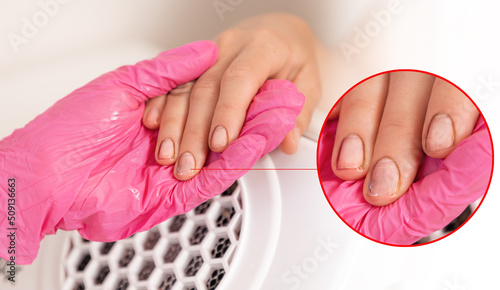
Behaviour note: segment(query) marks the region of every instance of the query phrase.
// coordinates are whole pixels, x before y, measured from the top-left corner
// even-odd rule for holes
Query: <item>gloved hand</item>
[[[393,203],[382,207],[374,206],[365,201],[363,194],[363,187],[364,179],[355,181],[343,181],[335,176],[331,167],[331,158],[337,125],[337,119],[328,120],[323,129],[318,149],[318,168],[323,188],[330,203],[340,217],[353,229],[370,238],[381,242],[398,245],[409,245],[426,236],[444,227],[455,218],[460,215],[467,206],[477,200],[486,192],[491,176],[493,161],[490,135],[484,120],[480,117],[471,136],[465,140],[444,160],[425,157],[417,175],[416,180],[405,194]]]
[[[174,177],[173,168],[160,166],[155,160],[154,152],[158,133],[147,129],[141,123],[145,100],[168,92],[177,86],[197,78],[216,61],[218,51],[215,43],[202,41],[161,53],[158,57],[130,66],[125,66],[96,79],[58,102],[23,128],[18,130],[0,142],[0,252],[2,257],[8,259],[7,249],[9,245],[6,229],[11,227],[7,221],[8,178],[14,178],[16,186],[15,214],[16,240],[16,264],[31,263],[36,257],[40,242],[46,234],[55,234],[57,229],[78,230],[84,238],[96,241],[112,241],[125,238],[137,232],[147,230],[173,216],[184,213],[225,190],[247,171],[222,169],[251,168],[258,159],[276,147],[293,127],[304,102],[303,97],[291,82],[276,80],[266,82],[252,102],[239,138],[221,154],[212,153],[205,170],[189,181],[181,182]]]

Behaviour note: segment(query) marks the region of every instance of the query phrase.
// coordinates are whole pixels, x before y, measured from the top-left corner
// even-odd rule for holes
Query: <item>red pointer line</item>
[[[238,171],[247,170],[245,171],[252,170],[258,170],[262,171],[269,170],[278,170],[289,171],[293,170],[297,171],[308,170],[318,170],[315,168],[254,168],[250,168],[232,169],[215,169],[203,168],[201,169],[191,169],[194,170],[221,170],[234,171]]]

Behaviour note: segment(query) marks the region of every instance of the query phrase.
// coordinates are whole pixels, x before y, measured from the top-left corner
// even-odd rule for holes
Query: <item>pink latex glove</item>
[[[465,208],[485,194],[491,177],[493,163],[491,142],[490,135],[484,120],[480,117],[471,136],[465,140],[444,160],[425,157],[417,175],[416,180],[405,194],[394,203],[382,207],[374,206],[365,201],[363,194],[363,187],[364,179],[353,181],[344,181],[335,176],[331,167],[331,157],[338,120],[328,120],[323,129],[318,146],[318,168],[322,186],[330,203],[337,213],[349,226],[367,237],[381,242],[398,245],[409,245],[437,230],[441,229],[462,213]]]
[[[55,234],[57,229],[78,230],[84,238],[95,241],[112,241],[125,238],[137,232],[147,230],[173,216],[184,213],[225,190],[247,171],[218,169],[251,168],[258,159],[276,147],[293,127],[305,99],[291,82],[277,80],[269,81],[264,84],[250,106],[240,137],[221,154],[210,153],[210,164],[190,181],[181,182],[174,177],[172,166],[164,167],[157,164],[154,155],[157,133],[147,129],[141,124],[145,100],[165,93],[179,85],[197,78],[216,61],[218,52],[215,44],[208,41],[200,41],[162,53],[154,59],[144,61],[132,66],[125,66],[98,78],[59,101],[37,118],[0,142],[0,257],[9,260],[7,249],[9,245],[7,211],[8,178],[16,178],[15,226],[16,230],[16,264],[31,263],[36,257],[40,242],[46,234]]]

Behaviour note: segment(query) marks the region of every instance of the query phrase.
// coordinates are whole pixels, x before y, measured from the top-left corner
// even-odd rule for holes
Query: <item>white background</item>
[[[385,70],[400,68],[422,69],[441,75],[459,86],[477,103],[490,127],[495,146],[499,142],[500,128],[500,76],[499,5],[494,1],[399,1],[399,12],[391,14],[390,20],[371,36],[368,43],[348,60],[340,49],[343,44],[353,44],[358,30],[365,31],[368,24],[376,20],[374,14],[387,9],[389,1],[310,1],[220,0],[233,7],[231,11],[217,12],[212,0],[91,1],[75,0],[68,1],[23,44],[16,49],[9,41],[9,32],[22,36],[23,16],[31,21],[42,9],[37,1],[2,0],[0,7],[0,137],[8,136],[13,129],[21,127],[56,101],[93,78],[126,62],[130,63],[153,56],[161,50],[175,47],[194,40],[208,39],[246,17],[269,11],[289,11],[305,18],[334,55],[329,61],[330,72],[323,102],[325,108],[332,104],[344,92],[361,79]],[[412,249],[393,248],[368,242],[346,281],[349,289],[419,289],[413,285],[425,285],[426,289],[500,289],[498,277],[500,255],[498,223],[498,213],[500,205],[498,174],[494,174],[490,189],[482,206],[473,218],[455,234],[437,243]],[[488,80],[498,83],[488,85]]]

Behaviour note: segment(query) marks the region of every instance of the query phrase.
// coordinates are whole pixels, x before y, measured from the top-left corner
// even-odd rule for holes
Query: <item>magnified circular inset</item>
[[[441,239],[460,228],[475,212],[482,201],[490,183],[493,169],[493,149],[490,131],[480,111],[464,91],[442,77],[422,71],[410,70],[396,70],[377,74],[362,81],[345,93],[332,109],[322,128],[318,148],[317,160],[320,181],[326,197],[336,213],[347,225],[360,234],[372,240],[390,245],[405,246],[424,244]]]

